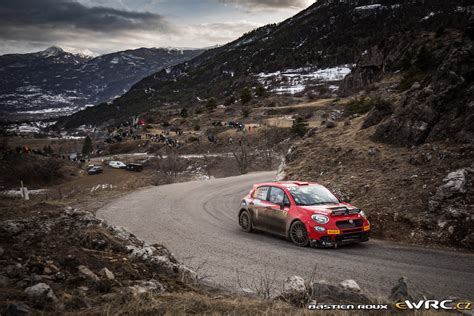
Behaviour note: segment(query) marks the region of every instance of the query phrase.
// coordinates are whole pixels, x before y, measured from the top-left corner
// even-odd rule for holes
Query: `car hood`
[[[331,213],[333,211],[339,209],[355,209],[355,207],[347,203],[335,203],[333,204],[316,205],[312,206],[299,206],[300,209],[308,211],[308,212],[325,214],[327,215]]]

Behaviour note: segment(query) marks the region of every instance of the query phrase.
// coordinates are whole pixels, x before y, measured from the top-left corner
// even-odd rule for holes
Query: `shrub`
[[[411,67],[408,71],[405,72],[402,79],[397,87],[399,91],[403,91],[407,90],[411,88],[415,82],[420,81],[422,80],[423,76],[423,74],[421,70],[415,67]]]
[[[308,125],[307,121],[303,118],[301,117],[297,117],[293,122],[291,129],[292,134],[296,135],[300,137],[304,136],[308,130]]]
[[[357,97],[351,100],[347,105],[346,112],[348,115],[357,114],[364,114],[368,112],[372,109],[374,105],[374,101],[375,100],[370,97],[366,96],[360,96],[362,97]]]
[[[260,84],[258,86],[257,84],[256,91],[256,95],[259,97],[264,97],[266,94],[266,90],[264,86]]]
[[[213,111],[217,106],[217,103],[215,99],[214,98],[210,98],[207,102],[206,107],[209,111]]]
[[[252,99],[252,94],[249,88],[248,89],[247,87],[242,90],[240,95],[241,103],[244,104],[245,104],[251,101]]]

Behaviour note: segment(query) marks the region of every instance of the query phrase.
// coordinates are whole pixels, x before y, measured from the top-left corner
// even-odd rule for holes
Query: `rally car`
[[[303,247],[310,245],[314,247],[336,247],[343,244],[368,241],[370,236],[370,224],[364,212],[348,203],[342,201],[322,185],[313,182],[291,181],[274,182],[255,184],[250,192],[242,199],[238,214],[238,221],[241,228],[247,232],[259,230],[283,236],[291,240],[295,245]]]

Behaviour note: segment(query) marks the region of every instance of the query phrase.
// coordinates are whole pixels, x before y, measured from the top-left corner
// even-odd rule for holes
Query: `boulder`
[[[130,292],[134,295],[138,295],[148,293],[161,293],[165,291],[165,289],[163,285],[157,281],[153,279],[152,279],[148,281],[137,281],[135,285],[129,287]]]
[[[326,128],[333,128],[337,126],[337,123],[331,120],[327,120],[325,124]]]
[[[193,284],[198,282],[198,277],[197,273],[184,265],[180,264],[178,266],[178,277],[180,281],[186,284]]]
[[[339,286],[330,284],[324,280],[319,281],[315,282],[311,285],[311,299],[319,303],[339,303],[352,304],[350,303],[359,304],[369,304],[373,301],[365,294],[361,292],[355,291],[355,285],[351,282],[342,281]],[[343,282],[346,287],[341,286]],[[354,281],[352,280],[345,280],[348,281]]]
[[[417,294],[410,290],[408,285],[408,281],[406,277],[401,277],[398,281],[398,282],[391,290],[391,292],[389,298],[390,301],[397,302],[407,300],[412,300],[412,301],[417,299],[422,298],[422,296],[418,294]]]
[[[359,286],[354,280],[350,279],[342,281],[339,285],[344,289],[349,290],[356,292],[361,292],[361,288]]]
[[[6,231],[7,235],[12,236],[19,234],[24,231],[25,227],[25,225],[19,222],[12,220],[7,220],[0,223],[0,230]]]
[[[0,276],[0,287],[7,287],[10,282],[9,278],[5,276],[1,275]]]
[[[430,211],[435,212],[439,212],[440,208],[439,208],[445,201],[456,197],[465,195],[467,191],[467,177],[471,169],[463,168],[449,173],[443,180],[444,184],[439,187],[434,195],[429,202]],[[445,208],[448,209],[448,207]]]
[[[79,267],[78,265],[78,269],[81,274],[87,278],[93,281],[99,281],[100,279],[97,275],[84,265],[80,265]]]
[[[24,292],[28,296],[34,299],[36,299],[52,301],[56,302],[57,298],[54,293],[50,286],[45,283],[39,283],[35,285],[27,288],[26,288]]]
[[[99,275],[100,275],[105,278],[112,281],[113,280],[115,280],[115,276],[114,275],[110,270],[105,267],[104,268],[100,270]]]
[[[308,298],[308,294],[305,282],[303,278],[299,276],[292,276],[287,278],[283,286],[283,292],[281,293],[281,297],[293,304],[299,305],[305,303]]]

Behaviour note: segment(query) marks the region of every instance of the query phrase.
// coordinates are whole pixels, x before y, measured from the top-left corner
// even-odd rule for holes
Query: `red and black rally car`
[[[255,184],[249,194],[242,199],[238,215],[239,224],[244,231],[249,232],[256,229],[287,237],[297,246],[336,247],[342,244],[368,241],[370,234],[370,224],[364,212],[348,203],[341,201],[325,187],[317,183],[296,181],[286,181],[284,182],[274,182]]]

